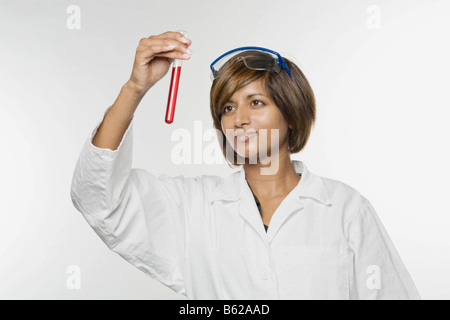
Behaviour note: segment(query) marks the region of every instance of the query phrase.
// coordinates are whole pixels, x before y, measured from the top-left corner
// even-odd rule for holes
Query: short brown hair
[[[286,71],[282,69],[279,73],[271,71],[249,69],[245,65],[242,59],[235,59],[233,56],[233,61],[223,66],[220,70],[220,77],[214,80],[210,92],[210,109],[214,124],[215,129],[221,132],[218,138],[225,159],[235,166],[241,165],[236,163],[237,155],[235,151],[232,160],[227,158],[226,152],[227,140],[221,126],[221,122],[222,112],[225,105],[226,101],[230,99],[234,93],[242,87],[256,80],[262,79],[265,86],[266,90],[279,109],[288,124],[293,128],[289,130],[289,139],[288,141],[290,153],[298,153],[304,148],[309,138],[316,116],[315,97],[312,89],[304,74],[296,64],[284,57],[283,57],[290,71],[292,78],[290,78]]]

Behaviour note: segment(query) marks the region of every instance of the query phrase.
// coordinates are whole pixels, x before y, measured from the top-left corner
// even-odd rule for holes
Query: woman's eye
[[[225,108],[224,106],[223,112],[226,113],[227,108],[233,108],[230,106],[226,106]]]
[[[254,100],[253,99],[252,104],[259,105],[261,104],[262,106],[263,102],[259,100]]]

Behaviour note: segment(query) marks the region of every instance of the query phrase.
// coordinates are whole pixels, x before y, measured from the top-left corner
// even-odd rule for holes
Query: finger
[[[166,52],[166,50],[161,48],[170,48],[173,50],[180,51],[178,52],[192,54],[192,51],[185,45],[177,41],[171,40],[155,39],[149,40],[141,39],[139,47],[138,45],[137,51],[142,51],[153,47],[155,51],[155,53],[158,53],[158,50],[161,49]]]
[[[143,38],[139,41],[139,45],[142,46],[161,45],[174,45],[178,47],[179,49],[181,45],[183,48],[187,48],[191,45],[190,44],[188,45],[176,39],[166,38]]]
[[[178,32],[169,31],[159,35],[154,35],[147,38],[148,39],[160,39],[173,40],[178,41],[188,46],[192,45],[192,41],[179,32]]]
[[[162,52],[154,55],[154,57],[164,57],[172,59],[188,60],[191,58],[191,54],[183,53],[181,53],[177,51],[171,51],[167,52]]]
[[[184,60],[188,60],[192,57],[191,56],[190,54],[183,54],[176,52],[169,52],[167,53],[160,53],[153,56],[156,57],[164,57],[172,59]]]
[[[181,42],[189,46],[192,43],[190,39],[189,39],[180,32],[177,32],[169,31],[159,35],[162,37],[160,38],[176,40]]]
[[[149,58],[144,58],[138,61],[141,61],[137,63],[141,64],[139,65],[144,65],[148,64],[151,60],[157,57],[161,57],[166,58],[168,59],[169,65],[172,64],[175,59],[182,60],[189,60],[191,56],[187,55],[182,55],[175,53],[171,52],[173,53],[161,53],[153,56]]]
[[[190,59],[191,55],[191,54],[183,51],[175,50],[175,48],[172,44],[168,46],[156,46],[148,47],[144,49],[138,53],[139,57],[143,59],[150,59],[153,57],[165,57],[169,58],[186,60]]]
[[[157,45],[153,45],[148,47],[143,46],[139,46],[137,50],[136,57],[139,59],[151,60],[154,56],[160,53],[173,51],[174,47],[174,46]]]

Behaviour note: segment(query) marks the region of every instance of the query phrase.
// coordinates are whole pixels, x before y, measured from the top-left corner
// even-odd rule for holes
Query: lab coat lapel
[[[242,168],[240,171],[235,172],[227,179],[218,184],[211,192],[209,196],[209,200],[211,203],[215,201],[237,201],[237,211],[241,218],[245,220],[258,235],[267,243],[267,236],[263,224],[262,219],[252,193],[245,179],[245,172]]]
[[[238,201],[238,208],[239,214],[257,233],[266,243],[270,243],[283,224],[289,219],[291,215],[304,209],[306,202],[313,199],[327,206],[331,205],[328,191],[321,177],[316,175],[309,171],[304,163],[298,160],[291,160],[296,173],[301,173],[302,177],[299,183],[288,195],[281,203],[272,217],[267,234],[264,228],[261,216],[259,212],[252,193],[245,178],[245,171],[242,169],[232,174],[228,179],[224,180],[216,185],[209,195],[209,200],[211,203],[215,201]]]
[[[313,199],[327,206],[331,205],[328,191],[321,178],[309,171],[304,163],[297,160],[293,160],[292,163],[297,174],[303,174],[298,184],[286,197],[281,203],[275,212],[271,219],[268,230],[267,235],[268,242],[270,243],[284,223],[294,214],[301,213],[305,206],[305,202]]]
[[[255,231],[261,238],[267,244],[267,235],[263,223],[262,219],[252,193],[247,183],[243,184],[241,189],[242,195],[238,205],[238,210],[239,214]]]
[[[235,172],[226,179],[221,181],[214,187],[207,191],[210,192],[208,196],[210,203],[217,201],[236,201],[241,198],[241,194],[242,186],[245,180],[245,170],[241,170]]]
[[[290,194],[284,199],[276,210],[271,219],[267,233],[267,240],[269,245],[273,239],[278,231],[282,226],[289,218],[292,215],[300,211],[304,208],[304,204],[295,191],[297,191],[293,190],[295,192]]]

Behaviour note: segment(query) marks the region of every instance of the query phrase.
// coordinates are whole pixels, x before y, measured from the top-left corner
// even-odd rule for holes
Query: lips
[[[257,132],[255,131],[257,130],[251,129],[245,130],[245,131],[241,129],[236,129],[235,132],[235,136],[238,137],[245,135],[250,135]]]
[[[237,139],[242,142],[247,141],[251,138],[256,135],[256,132],[245,132],[247,133],[242,133],[237,135]]]

